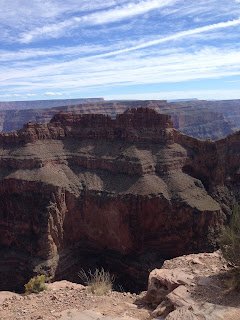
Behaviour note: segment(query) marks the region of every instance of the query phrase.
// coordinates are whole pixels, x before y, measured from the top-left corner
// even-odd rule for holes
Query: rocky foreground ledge
[[[162,269],[156,269],[151,272],[149,278],[148,290],[146,295],[143,300],[149,303],[154,309],[151,315],[159,319],[174,320],[235,320],[240,319],[240,292],[233,291],[228,285],[230,277],[229,273],[230,267],[219,252],[212,253],[205,253],[188,255],[165,261]]]
[[[148,320],[152,319],[181,320],[240,320],[240,293],[231,292],[226,285],[228,265],[219,252],[211,253],[193,254],[166,261],[162,269],[156,269],[151,272],[149,278],[148,291],[138,295],[124,292],[112,292],[104,296],[96,296],[89,293],[85,286],[65,281],[56,282],[48,285],[47,289],[40,294],[20,295],[9,292],[0,292],[0,320],[13,320],[17,319],[26,320],[105,320]]]

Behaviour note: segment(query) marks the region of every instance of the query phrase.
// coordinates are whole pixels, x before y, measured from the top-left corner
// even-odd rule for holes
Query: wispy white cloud
[[[20,35],[19,41],[23,43],[28,43],[40,38],[56,38],[63,35],[67,31],[70,29],[74,29],[82,25],[93,25],[106,24],[119,21],[139,15],[144,14],[150,11],[175,4],[179,0],[142,0],[144,1],[127,3],[122,6],[118,6],[111,9],[86,15],[80,16],[75,16],[70,19],[65,20],[58,23],[51,24],[36,28],[28,32],[25,32]]]
[[[65,19],[70,19],[73,15],[90,13],[95,10],[101,10],[110,8],[118,3],[120,5],[126,3],[127,0],[104,0],[106,1],[98,0],[69,0],[65,1],[51,0],[31,0],[31,4],[28,0],[1,0],[0,13],[0,39],[3,41],[12,43],[16,42],[20,35],[26,33],[31,32],[31,30],[44,28],[51,24],[57,24]]]
[[[58,46],[49,48],[37,48],[14,50],[15,51],[9,50],[0,50],[0,62],[17,61],[35,59],[49,58],[59,56],[64,56],[65,58],[69,56],[83,55],[96,53],[106,51],[106,47],[102,45],[75,45],[77,46],[62,47]],[[116,44],[114,47],[117,48]]]
[[[154,46],[168,42],[177,40],[190,37],[195,35],[204,33],[221,29],[229,28],[233,27],[240,26],[240,18],[238,19],[213,24],[191,29],[188,30],[175,33],[175,34],[164,37],[161,37],[157,39],[145,42],[142,43],[132,47],[127,48],[113,52],[111,52],[104,54],[104,56],[108,56],[115,55],[146,48],[149,47]]]
[[[60,92],[45,92],[44,95],[49,96],[61,96],[64,94]]]
[[[27,93],[26,96],[29,97],[33,97],[37,95],[33,93],[32,93]]]
[[[167,86],[198,80],[214,79],[223,80],[227,77],[233,76],[240,77],[240,44],[238,40],[240,29],[240,3],[235,0],[191,0],[187,1],[173,0],[103,0],[70,0],[66,1],[48,0],[32,0],[30,7],[28,0],[0,0],[0,38],[2,39],[0,53],[0,97],[30,97],[39,95],[43,97],[52,97],[69,94],[92,92],[93,96],[102,89],[109,92],[115,88],[131,90],[131,86],[157,84]],[[11,42],[4,46],[4,41]],[[50,41],[41,41],[56,38]]]
[[[90,12],[94,10],[99,10],[109,8],[117,4],[124,4],[127,0],[104,0],[106,1],[98,0],[80,0],[69,0],[65,1],[53,0],[32,0],[30,5],[29,0],[1,0],[0,15],[0,19],[1,23],[10,27],[16,26],[19,28],[26,28],[29,24],[33,25],[37,25],[45,22],[48,20],[53,21],[57,19],[61,18],[67,14],[75,14],[78,12]]]
[[[127,47],[125,43],[124,48],[92,55],[89,54],[91,49],[95,50],[105,51],[102,46],[98,47],[86,48],[82,47],[82,49],[88,51],[88,56],[84,58],[81,57],[67,62],[56,63],[49,65],[49,62],[44,63],[39,67],[34,69],[38,70],[44,77],[51,69],[53,75],[48,78],[53,78],[55,73],[59,74],[64,73],[68,70],[73,70],[74,75],[79,72],[77,67],[81,65],[81,75],[85,70],[84,66],[88,65],[89,71],[93,65],[97,73],[99,63],[95,64],[92,60],[100,61],[100,66],[102,62],[105,66],[109,66],[108,58],[120,56],[121,57],[111,60],[110,65],[116,67],[116,61],[118,66],[121,64],[121,70],[125,71],[130,69],[125,69],[125,63],[135,65],[141,61],[145,65],[149,65],[149,61],[154,61],[155,65],[152,67],[156,70],[160,62],[164,62],[168,69],[170,74],[171,69],[169,63],[174,56],[170,54],[172,50],[157,50],[157,57],[154,57],[154,51],[143,51],[139,49],[144,49],[177,40],[192,37],[221,29],[239,26],[240,24],[240,19],[236,19],[230,21],[214,24],[179,32],[169,36],[155,39],[131,46],[129,43]],[[23,59],[25,56],[40,55],[53,55],[58,53],[58,48],[47,51],[41,51],[32,50],[29,52],[22,51],[20,55]],[[207,69],[210,61],[210,65],[220,60],[215,57],[210,58],[209,52],[207,52],[202,63]],[[66,56],[68,54],[74,54],[77,50],[81,51],[79,47],[65,48],[61,53]],[[125,55],[138,50],[142,53],[140,55],[141,60],[135,55],[133,56]],[[226,59],[224,63],[225,64],[229,62],[234,64],[234,59],[237,55],[235,51],[234,52],[234,58]],[[11,72],[4,72],[4,80],[11,78]],[[226,55],[232,56],[228,48],[225,48],[224,51]],[[177,55],[178,61],[182,64],[184,60],[181,56]],[[18,78],[18,73],[20,72],[14,70],[13,74],[15,78]],[[207,50],[209,51],[218,52],[214,47]],[[185,53],[186,58],[191,60],[191,55]],[[36,63],[30,61],[29,68]],[[200,53],[202,54],[205,50],[201,49]],[[194,76],[201,78],[200,74]],[[188,65],[188,61],[186,61],[186,68]],[[169,77],[164,80],[169,81]],[[200,51],[196,47],[195,50]],[[31,69],[29,73],[31,76]],[[165,60],[167,53],[167,59]],[[178,81],[177,79],[172,81]],[[223,52],[222,48],[220,51]],[[24,65],[22,69],[24,70]]]
[[[230,48],[225,50],[208,47],[191,53],[179,51],[180,52],[166,52],[159,56],[149,56],[143,57],[134,53],[129,54],[117,57],[102,57],[93,59],[89,59],[88,57],[76,59],[69,62],[64,62],[47,65],[34,66],[17,70],[5,67],[2,71],[0,77],[0,87],[6,91],[7,87],[11,88],[18,85],[14,92],[27,92],[37,90],[43,90],[47,87],[52,91],[46,91],[50,95],[71,90],[79,90],[88,88],[122,86],[140,84],[147,84],[168,83],[181,82],[199,79],[210,79],[236,75],[240,75],[240,50]]]

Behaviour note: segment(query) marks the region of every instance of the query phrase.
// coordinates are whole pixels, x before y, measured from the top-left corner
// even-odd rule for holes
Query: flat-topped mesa
[[[156,111],[148,108],[139,108],[135,109],[129,109],[123,114],[119,115],[114,119],[107,115],[97,114],[86,114],[62,113],[56,114],[48,124],[27,123],[22,129],[16,132],[6,133],[0,134],[0,143],[4,144],[13,143],[22,143],[33,142],[39,140],[47,140],[49,139],[60,140],[66,137],[73,137],[83,139],[92,139],[123,140],[131,142],[146,142],[170,144],[173,143],[173,133],[172,124],[170,116],[157,113]]]

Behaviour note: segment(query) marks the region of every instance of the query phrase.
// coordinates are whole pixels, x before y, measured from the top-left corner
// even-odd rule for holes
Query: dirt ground
[[[47,289],[39,294],[21,295],[5,292],[0,292],[0,320],[14,320],[18,319],[25,320],[45,320],[68,319],[74,319],[74,311],[71,318],[71,310],[76,310],[79,312],[89,310],[94,313],[108,317],[105,319],[137,319],[142,320],[153,319],[150,316],[150,311],[140,306],[137,302],[140,297],[135,294],[115,292],[112,292],[104,296],[97,296],[88,292],[84,286],[78,284],[74,284],[66,281],[62,281],[47,285]],[[96,318],[87,315],[82,319],[102,319],[100,316]]]

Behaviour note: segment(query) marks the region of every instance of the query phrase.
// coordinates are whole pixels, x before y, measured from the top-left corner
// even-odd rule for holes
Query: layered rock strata
[[[218,101],[209,101],[199,100],[187,101],[169,102],[162,100],[130,101],[106,101],[99,99],[75,99],[71,100],[60,100],[38,101],[14,102],[0,103],[0,131],[7,132],[20,129],[25,123],[30,121],[40,123],[48,123],[54,115],[59,112],[71,112],[79,114],[103,114],[108,115],[113,118],[130,108],[141,107],[146,107],[153,108],[160,113],[170,115],[172,119],[174,127],[185,134],[201,139],[209,139],[216,140],[224,137],[240,129],[240,100]]]
[[[161,115],[148,108],[129,110],[115,119],[102,115],[75,115],[71,113],[62,113],[54,116],[49,124],[28,124],[22,129],[16,132],[0,134],[0,269],[0,290],[18,290],[33,273],[42,272],[53,278],[57,279],[76,274],[80,267],[85,266],[104,265],[114,271],[137,277],[137,269],[147,276],[148,268],[156,265],[160,258],[172,257],[191,252],[211,249],[214,236],[223,222],[224,212],[228,213],[231,202],[238,199],[239,182],[240,144],[239,133],[217,142],[205,142],[188,137],[174,130],[169,115]]]

